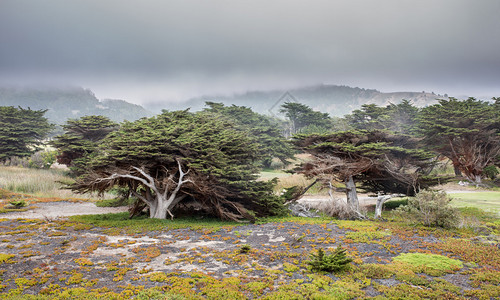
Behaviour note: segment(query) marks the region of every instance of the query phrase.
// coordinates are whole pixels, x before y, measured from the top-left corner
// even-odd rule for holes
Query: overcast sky
[[[98,98],[120,98],[136,103],[156,101],[178,101],[203,94],[227,93],[258,89],[288,88],[322,83],[355,86],[386,91],[432,91],[443,94],[483,97],[500,96],[500,0],[494,0],[323,0],[246,0],[181,0],[177,1],[155,0],[0,0],[0,83],[70,84],[92,89]]]

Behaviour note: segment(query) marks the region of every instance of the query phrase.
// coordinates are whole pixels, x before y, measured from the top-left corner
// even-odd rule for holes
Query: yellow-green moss
[[[463,267],[463,263],[461,261],[444,256],[435,254],[413,253],[403,253],[398,256],[392,259],[397,262],[402,262],[418,267],[423,267],[433,269],[439,271],[451,271],[460,269]]]

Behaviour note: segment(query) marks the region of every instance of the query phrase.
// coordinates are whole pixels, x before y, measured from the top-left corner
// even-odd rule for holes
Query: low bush
[[[341,199],[335,199],[332,201],[327,201],[321,202],[317,205],[314,206],[314,208],[328,216],[334,217],[338,219],[345,220],[353,220],[360,219],[363,213],[361,213],[351,207],[345,200]]]
[[[57,151],[52,151],[42,150],[34,153],[29,157],[19,157],[15,156],[8,158],[2,162],[2,166],[9,166],[27,168],[45,169],[49,169],[54,162],[56,161],[56,157]]]
[[[27,206],[27,205],[26,201],[22,200],[12,200],[14,201],[9,201],[9,204],[13,207],[17,209]]]
[[[393,210],[401,206],[409,204],[408,203],[408,199],[406,198],[402,198],[404,199],[398,199],[390,200],[384,203],[384,209],[387,210]]]
[[[45,169],[49,169],[56,160],[56,157],[57,151],[37,151],[29,158],[28,163],[28,167],[30,168]]]
[[[497,168],[493,165],[489,165],[483,169],[483,174],[489,178],[489,179],[494,180],[495,180],[496,176],[500,173]]]
[[[249,251],[250,253],[251,247],[251,246],[247,244],[243,245],[242,245],[239,250],[239,253],[244,254],[248,253]]]
[[[450,205],[451,198],[449,198],[445,192],[430,191],[426,190],[419,193],[414,197],[408,199],[408,204],[404,206],[401,206],[396,209],[397,214],[406,220],[415,223],[420,223],[426,226],[430,226],[448,228],[457,227],[460,222],[460,214],[458,210]]]
[[[337,272],[342,271],[348,268],[350,263],[354,260],[346,256],[346,250],[339,245],[332,254],[325,254],[324,250],[320,247],[317,251],[317,254],[312,253],[310,257],[311,260],[306,262],[310,266],[313,271],[318,271]]]

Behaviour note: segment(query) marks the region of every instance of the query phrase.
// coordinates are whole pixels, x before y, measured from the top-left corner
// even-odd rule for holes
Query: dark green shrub
[[[306,262],[310,266],[313,271],[319,271],[336,272],[344,270],[348,268],[349,264],[353,260],[346,256],[346,250],[339,245],[332,254],[325,254],[324,250],[321,248],[318,249],[317,254],[312,253],[310,257],[311,260]]]
[[[420,192],[414,197],[408,199],[408,205],[397,207],[396,212],[404,219],[416,223],[420,223],[426,226],[431,226],[447,228],[456,227],[460,220],[460,215],[458,210],[450,206],[451,197],[450,199],[444,191],[430,191],[426,190]]]
[[[500,173],[496,167],[497,166],[491,165],[489,165],[483,169],[483,174],[489,178],[489,179],[494,180],[495,180],[496,176]]]
[[[244,254],[248,253],[249,251],[250,253],[251,247],[251,246],[247,244],[243,245],[242,245],[239,250],[239,253]]]
[[[406,205],[408,204],[408,200],[407,198],[403,198],[403,199],[390,200],[384,203],[384,209],[389,210],[393,210],[401,206]]]
[[[22,208],[23,207],[27,206],[27,203],[23,200],[18,200],[14,201],[9,201],[9,203],[13,208],[18,209]]]

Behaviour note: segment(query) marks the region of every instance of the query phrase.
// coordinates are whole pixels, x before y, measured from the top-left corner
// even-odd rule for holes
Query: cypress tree
[[[235,124],[214,114],[205,112],[193,113],[186,111],[164,112],[157,116],[123,123],[120,129],[106,137],[89,164],[90,170],[79,179],[72,189],[80,192],[93,191],[103,192],[115,186],[128,187],[132,193],[149,208],[151,218],[173,218],[176,209],[183,205],[197,204],[201,211],[223,219],[239,220],[280,213],[284,207],[272,192],[272,183],[256,181],[258,172],[255,162],[261,158],[257,144],[243,131],[237,129]]]
[[[102,139],[103,139],[111,132],[118,128],[118,124],[103,116],[92,115],[82,117],[78,119],[69,119],[63,127],[65,133],[55,137],[51,143],[59,152],[57,159],[58,163],[67,165],[75,175],[81,175],[84,171],[90,160],[90,156],[92,155]]]
[[[0,162],[10,157],[15,156],[24,157],[29,156],[37,150],[53,127],[44,116],[47,110],[34,110],[21,108],[17,108],[10,106],[0,106]]]
[[[497,163],[500,152],[500,128],[498,103],[490,103],[470,98],[463,101],[453,98],[447,100],[440,100],[438,104],[424,108],[419,118],[419,130],[428,146],[451,160],[455,168],[465,175],[468,179],[479,184],[485,167]]]

